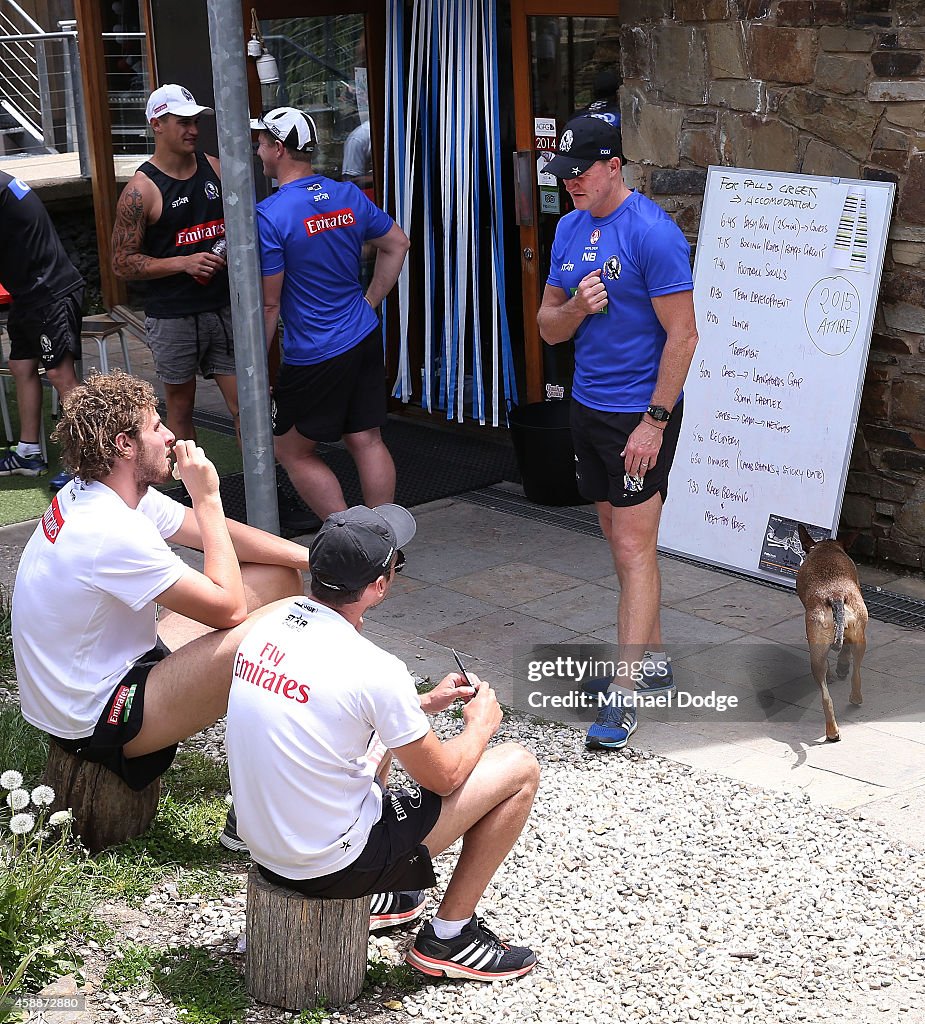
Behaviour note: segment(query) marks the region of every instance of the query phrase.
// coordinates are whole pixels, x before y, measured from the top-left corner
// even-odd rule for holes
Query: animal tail
[[[845,611],[844,602],[841,598],[831,599],[830,604],[832,608],[835,630],[834,640],[832,646],[835,651],[840,651],[843,645],[845,625]]]

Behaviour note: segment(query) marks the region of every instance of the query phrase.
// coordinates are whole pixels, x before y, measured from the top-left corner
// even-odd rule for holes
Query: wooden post
[[[89,164],[92,176],[93,201],[100,263],[101,287],[104,303],[108,309],[127,301],[127,291],[125,283],[115,276],[111,264],[111,239],[115,216],[116,192],[112,145],[111,122],[102,35],[101,0],[75,0],[82,87],[89,148]]]
[[[42,781],[56,792],[52,810],[71,808],[74,816],[73,830],[92,854],[139,836],[147,829],[157,810],[160,791],[160,778],[141,791],[132,790],[114,773],[102,765],[86,761],[65,751],[54,742],[50,742],[48,760]]]
[[[322,998],[329,1005],[342,1005],[355,999],[362,990],[366,974],[369,927],[370,896],[354,900],[321,900],[308,897],[268,882],[253,865],[248,876],[246,918],[246,987],[251,996],[259,1001],[294,1011],[314,1008]]]

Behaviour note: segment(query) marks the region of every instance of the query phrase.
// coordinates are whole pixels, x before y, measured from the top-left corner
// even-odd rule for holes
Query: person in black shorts
[[[585,741],[588,748],[611,750],[623,747],[637,727],[634,690],[673,691],[674,681],[660,625],[660,575],[657,557],[658,529],[682,417],[682,390],[697,342],[689,245],[674,221],[657,204],[627,187],[623,178],[622,140],[618,126],[596,113],[570,119],[547,170],[561,179],[576,208],[558,221],[547,282],[537,320],[544,341],[554,345],[575,338],[575,370],[571,399],[571,424],[580,493],[594,503],[620,582],[617,618],[618,665],[615,678],[596,681],[616,696],[603,706]]]
[[[253,621],[247,616],[271,602],[302,593],[301,571],[309,566],[305,547],[224,517],[216,469],[192,440],[177,440],[159,417],[151,384],[120,371],[91,376],[64,397],[57,432],[66,464],[76,475],[54,498],[25,547],[18,566],[12,601],[12,633],[22,716],[60,746],[85,760],[102,763],[134,789],[142,789],[171,765],[178,742],[213,723],[225,713],[235,648]],[[158,605],[209,629],[170,653],[158,640]],[[173,465],[187,488],[193,507],[182,506],[156,488],[170,481]],[[184,545],[203,552],[202,572],[184,563],[170,545]]]
[[[320,519],[347,507],[339,480],[317,452],[318,443],[341,440],[356,463],[364,501],[371,506],[393,501],[395,490],[395,466],[379,430],[386,421],[387,388],[378,307],[397,281],[410,243],[400,227],[351,182],[336,181],[315,172],[311,161],[319,140],[313,119],[295,108],[281,106],[250,123],[258,135],[257,151],[266,176],[278,180],[279,189],[257,205],[257,224],[261,256],[266,336],[269,349],[282,318],[281,363],[273,391],[274,450],[300,497]],[[377,253],[372,277],[365,289],[361,284],[362,256],[367,244]]]
[[[370,928],[407,923],[422,916],[425,899],[421,891],[436,884],[431,860],[461,837],[463,848],[434,919],[422,926],[406,958],[426,975],[492,981],[524,975],[537,964],[532,950],[505,945],[475,916],[476,904],[527,822],[539,781],[537,758],[515,742],[487,748],[503,717],[493,688],[472,674],[450,673],[427,693],[419,695],[405,664],[361,635],[364,614],[387,598],[399,565],[399,548],[411,540],[417,527],[409,511],[390,503],[373,509],[361,505],[328,516],[310,549],[311,599],[300,598],[262,618],[238,648],[229,698],[226,743],[238,831],[263,875],[273,882],[317,898],[350,899],[373,894]],[[435,735],[427,718],[457,701],[462,701],[463,731],[444,743]],[[386,784],[392,753],[414,784],[390,790]]]
[[[39,363],[62,399],[77,383],[74,364],[81,354],[80,332],[85,282],[66,254],[43,203],[27,183],[0,170],[0,236],[5,241],[0,247],[0,281],[13,299],[6,326],[10,339],[9,367],[15,382],[20,421],[20,442],[0,457],[0,476],[39,476],[48,472],[41,448],[42,387],[38,372]],[[68,478],[65,473],[51,479],[53,490],[63,485]]]

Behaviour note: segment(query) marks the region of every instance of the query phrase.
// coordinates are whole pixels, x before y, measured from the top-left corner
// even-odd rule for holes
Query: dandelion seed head
[[[55,811],[48,819],[50,825],[57,827],[71,821],[73,817],[71,809]]]
[[[31,795],[31,799],[34,805],[39,807],[51,805],[54,800],[55,796],[54,790],[50,787],[45,785],[40,785],[33,789]]]
[[[13,834],[22,835],[29,833],[35,826],[35,818],[32,814],[26,813],[20,813],[12,816],[9,823],[10,830]]]
[[[27,790],[23,789],[13,789],[7,796],[6,801],[9,807],[14,811],[20,811],[29,805],[29,794]]]
[[[0,776],[0,787],[9,790],[13,790],[21,788],[23,784],[23,777],[21,773],[15,770],[5,770]]]

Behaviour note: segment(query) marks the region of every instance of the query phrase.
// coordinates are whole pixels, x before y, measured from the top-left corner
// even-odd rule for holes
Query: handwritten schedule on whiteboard
[[[759,576],[778,579],[761,551],[778,542],[787,520],[823,526],[833,531],[837,525],[855,430],[893,198],[893,184],[718,167],[709,168],[694,273],[694,297],[700,340],[685,388],[683,422],[659,538],[661,548]]]

